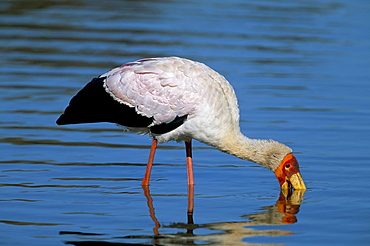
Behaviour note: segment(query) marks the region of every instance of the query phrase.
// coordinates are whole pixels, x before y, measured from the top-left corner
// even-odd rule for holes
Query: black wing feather
[[[114,123],[128,127],[148,127],[153,121],[153,117],[149,117],[143,116],[137,113],[134,107],[130,107],[117,101],[105,91],[104,84],[105,77],[94,78],[72,98],[69,104],[62,115],[58,118],[56,122],[59,125],[74,124],[86,123],[105,122]],[[164,123],[150,127],[150,131],[155,134],[162,134],[173,130],[183,124],[187,118],[187,114],[186,116],[176,117],[171,123]]]

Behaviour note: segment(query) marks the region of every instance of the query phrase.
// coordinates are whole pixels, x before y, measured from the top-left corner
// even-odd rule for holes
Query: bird
[[[220,74],[203,63],[180,57],[159,57],[157,58],[148,58],[126,63],[94,78],[81,89],[70,101],[68,105],[56,121],[58,125],[103,122],[115,123],[125,127],[128,131],[143,134],[150,134],[152,141],[150,151],[142,186],[148,186],[155,154],[158,144],[170,141],[184,142],[186,153],[187,179],[188,185],[194,185],[192,146],[192,140],[196,140],[216,148],[221,151],[245,160],[257,163],[271,170],[275,175],[282,190],[292,189],[305,191],[306,187],[301,175],[298,162],[291,148],[282,143],[267,139],[253,139],[246,136],[241,132],[239,121],[240,117],[237,97],[231,84]]]

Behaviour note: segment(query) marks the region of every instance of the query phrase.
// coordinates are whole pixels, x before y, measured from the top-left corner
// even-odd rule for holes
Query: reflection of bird
[[[223,221],[211,223],[199,224],[194,223],[193,214],[194,185],[188,186],[188,200],[187,223],[180,222],[172,223],[166,225],[162,224],[157,220],[152,196],[151,197],[149,186],[142,186],[146,198],[150,216],[154,223],[153,234],[129,235],[119,238],[128,239],[146,239],[148,243],[139,245],[199,245],[201,241],[205,245],[230,245],[234,246],[251,245],[256,245],[246,242],[249,238],[267,236],[267,237],[292,235],[293,232],[280,229],[276,227],[287,224],[292,224],[297,222],[296,215],[299,211],[305,191],[303,190],[284,190],[280,191],[280,196],[275,205],[269,206],[265,206],[256,213],[251,215],[244,215],[241,217],[247,217],[251,221]],[[99,241],[93,241],[69,241],[65,244],[82,245],[112,245],[116,243],[111,243]],[[99,236],[104,234],[62,231],[58,234],[69,235],[67,234],[78,235]],[[160,227],[165,228],[163,233],[159,232]],[[177,230],[173,233],[168,228]],[[257,229],[256,226],[265,226]],[[180,231],[186,229],[186,233]],[[269,226],[274,226],[274,228],[269,228]]]
[[[280,195],[275,205],[263,207],[257,214],[245,215],[241,217],[247,217],[253,220],[249,223],[255,223],[255,225],[262,225],[264,224],[269,225],[273,225],[292,224],[297,222],[296,214],[298,214],[303,198],[305,191],[303,190],[295,190],[292,192],[288,192],[280,191]]]
[[[157,219],[155,215],[155,211],[150,191],[148,186],[143,186],[144,194],[146,197],[150,215],[155,225],[153,231],[155,236],[149,235],[131,235],[126,237],[133,238],[154,238],[155,244],[162,245],[184,245],[184,241],[188,245],[194,245],[198,242],[203,242],[208,245],[251,245],[245,241],[247,237],[278,236],[292,235],[292,232],[273,228],[269,229],[267,226],[277,226],[296,223],[297,221],[296,215],[298,214],[303,198],[305,190],[284,190],[280,191],[280,195],[275,205],[264,207],[254,214],[242,215],[251,221],[235,221],[229,222],[225,221],[212,223],[200,224],[194,224],[193,213],[194,186],[188,186],[188,210],[187,215],[188,219],[187,223],[178,222],[167,225],[162,225]],[[164,228],[183,229],[187,229],[186,233],[177,232],[176,234],[160,233],[159,230],[161,226]],[[253,227],[262,225],[266,227],[257,230]],[[203,233],[195,233],[200,229]]]
[[[263,140],[246,138],[240,131],[239,122],[239,111],[235,94],[233,88],[224,77],[205,65],[197,62],[175,57],[159,58],[145,59],[125,64],[106,73],[94,79],[72,98],[69,105],[57,121],[58,125],[98,122],[111,122],[126,126],[129,130],[152,135],[153,141],[146,172],[142,185],[148,185],[155,151],[158,142],[164,142],[172,140],[185,141],[186,146],[188,177],[188,184],[194,184],[192,165],[191,140],[195,139],[207,144],[214,146],[220,150],[238,157],[255,162],[272,170],[278,178],[281,188],[286,189],[292,185],[296,189],[305,189],[305,185],[299,171],[298,163],[289,147],[272,140]]]

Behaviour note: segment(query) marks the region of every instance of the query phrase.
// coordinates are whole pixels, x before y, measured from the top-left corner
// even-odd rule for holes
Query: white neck
[[[217,144],[211,144],[216,147],[222,151],[233,155],[242,159],[248,160],[259,164],[274,171],[286,155],[292,152],[290,148],[285,145],[275,141],[271,140],[251,139],[243,135],[240,131],[235,131],[237,132],[233,134],[229,132],[226,137],[223,137],[219,139]]]

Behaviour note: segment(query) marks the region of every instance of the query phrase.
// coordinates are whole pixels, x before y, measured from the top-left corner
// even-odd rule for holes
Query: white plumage
[[[225,78],[203,64],[185,59],[174,57],[168,58],[160,58],[146,59],[126,64],[119,68],[114,69],[100,76],[101,77],[107,77],[104,83],[107,92],[116,100],[131,107],[135,107],[137,113],[144,116],[154,118],[152,125],[171,122],[178,116],[188,115],[187,122],[175,130],[156,137],[160,143],[172,140],[179,141],[197,137],[199,133],[217,127],[220,132],[220,126],[216,124],[222,120],[224,128],[228,128],[238,122],[239,118],[239,113],[237,105],[237,100],[233,89]],[[207,141],[207,139],[198,139],[201,141]],[[192,127],[185,127],[190,124]],[[187,128],[184,132],[184,127]]]
[[[147,182],[143,181],[144,186],[148,184],[151,166],[157,142],[166,142],[172,140],[187,142],[187,153],[188,175],[192,175],[191,140],[196,139],[240,158],[256,162],[272,170],[276,175],[282,188],[287,188],[291,183],[294,187],[302,190],[305,186],[299,172],[298,164],[289,147],[275,141],[249,139],[240,132],[239,121],[239,110],[234,90],[227,80],[221,75],[204,64],[186,59],[174,57],[144,59],[127,63],[106,73],[94,79],[74,97],[64,113],[58,120],[57,124],[67,124],[97,122],[104,121],[117,123],[128,127],[132,131],[144,132],[152,135],[154,139],[146,176]],[[187,182],[192,183],[191,176]],[[92,101],[92,96],[96,101]]]

